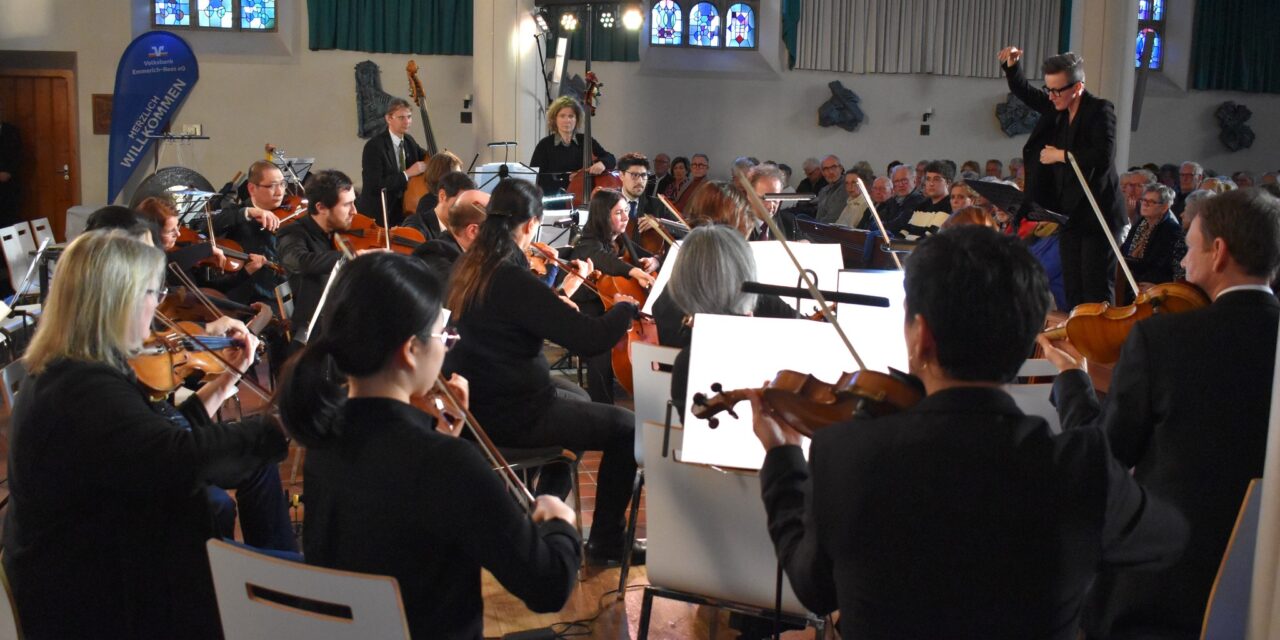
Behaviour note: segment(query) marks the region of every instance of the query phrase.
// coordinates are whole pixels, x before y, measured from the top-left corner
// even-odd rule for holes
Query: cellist
[[[1036,259],[1016,240],[979,226],[962,226],[925,238],[910,256],[905,275],[905,332],[910,370],[923,382],[927,397],[901,413],[834,424],[815,433],[806,463],[799,433],[763,408],[760,390],[751,390],[755,432],[767,451],[760,477],[771,539],[796,595],[809,610],[821,615],[839,608],[842,637],[928,638],[953,637],[1069,640],[1076,637],[1080,607],[1100,566],[1141,567],[1173,562],[1185,543],[1188,527],[1175,509],[1141,487],[1113,457],[1103,434],[1087,428],[1054,436],[1044,418],[1025,415],[1001,386],[1014,379],[1042,326],[1049,302],[1048,282]]]
[[[621,192],[609,189],[600,189],[591,197],[588,219],[582,234],[574,248],[572,258],[576,260],[589,260],[603,276],[630,278],[645,290],[653,285],[659,264],[657,259],[641,248],[626,234],[629,218],[628,204]],[[610,350],[587,358],[588,391],[593,401],[612,405],[614,377]],[[585,288],[578,288],[572,299],[586,316],[598,317],[605,314],[604,305],[597,294]]]
[[[1192,538],[1178,563],[1159,572],[1109,572],[1100,577],[1084,614],[1087,637],[1125,637],[1139,631],[1152,637],[1198,637],[1206,604],[1249,481],[1263,475],[1280,307],[1268,283],[1280,264],[1280,201],[1256,188],[1221,194],[1206,201],[1186,234],[1187,253],[1182,260],[1188,282],[1200,287],[1213,301],[1208,307],[1176,314],[1160,314],[1138,323],[1127,337],[1113,373],[1105,402],[1099,403],[1081,362],[1041,340],[1048,357],[1064,371],[1054,382],[1055,398],[1064,429],[1104,432],[1117,459],[1141,482],[1177,506],[1192,524]]]

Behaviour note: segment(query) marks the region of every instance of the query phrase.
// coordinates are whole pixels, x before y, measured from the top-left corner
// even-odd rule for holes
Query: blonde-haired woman
[[[261,419],[215,425],[209,417],[233,392],[237,377],[229,372],[214,379],[178,409],[186,429],[163,410],[176,411],[166,401],[154,405],[136,382],[126,359],[139,350],[150,331],[152,315],[163,293],[164,254],[120,231],[89,232],[72,242],[61,258],[41,322],[23,360],[31,375],[18,394],[13,412],[9,471],[11,499],[4,532],[4,563],[27,637],[217,637],[221,634],[203,542],[213,534],[206,482],[239,481],[282,455],[286,442],[277,426]],[[207,326],[207,332],[242,339],[247,348],[231,352],[232,363],[242,368],[251,362],[256,341],[237,320],[222,319]]]
[[[530,164],[539,171],[537,182],[546,196],[563,192],[568,186],[571,173],[584,168],[583,157],[584,135],[577,132],[583,120],[583,109],[576,99],[568,96],[561,96],[551,103],[546,112],[548,135],[539,142],[534,149]],[[616,165],[616,158],[603,148],[594,136],[592,142],[593,163],[586,167],[590,175],[599,175],[607,171],[613,171]]]

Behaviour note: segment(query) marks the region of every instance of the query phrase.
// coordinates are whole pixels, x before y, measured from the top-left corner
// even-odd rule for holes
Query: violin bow
[[[683,218],[681,214],[669,200],[665,195],[660,194],[656,194],[656,197],[675,218],[679,222],[684,225],[686,229],[690,229],[688,222]]]
[[[864,184],[860,176],[856,178],[860,193],[866,202],[871,213],[879,229],[886,246],[890,248],[889,252],[899,272],[904,269],[901,261],[896,252],[892,251],[890,243],[891,236],[889,236],[877,209]]]
[[[205,205],[205,211],[206,217],[205,219],[208,232],[210,246],[214,249],[217,249],[216,238],[212,221],[212,215],[210,205],[210,200],[206,200]]]
[[[448,387],[442,375],[438,374],[434,387],[452,404],[454,409],[462,416],[464,425],[475,435],[482,451],[502,477],[508,488],[527,513],[532,514],[535,506],[535,498],[526,485],[521,481],[505,458],[467,407],[461,404]]]
[[[272,400],[271,394],[255,381],[246,375],[246,371],[241,370],[216,351],[206,347],[206,352],[220,362],[228,371],[233,372],[239,377],[239,381],[244,383],[262,399],[268,402]],[[190,340],[203,347],[207,345],[198,337],[188,332],[178,324],[157,310],[154,315],[171,330],[175,331]]]
[[[196,287],[194,282],[182,270],[177,264],[171,262],[168,266],[169,269],[196,298],[199,303],[215,317],[225,315],[221,311],[217,310],[210,300]]]
[[[309,340],[314,330],[319,317],[321,316],[329,293],[339,271],[343,264],[343,260],[339,260],[332,268],[327,281],[308,325],[307,332],[303,341],[305,345]],[[344,245],[343,253],[350,255],[350,249]]]
[[[1122,253],[1088,184],[1073,154],[1069,151],[1063,151],[1072,167],[1092,209],[1096,215],[1102,229],[1135,296],[1139,294],[1139,289],[1136,281]]]
[[[823,316],[835,330],[860,369],[864,371],[867,367],[834,315],[834,310],[821,293],[808,270],[806,270],[792,251],[780,227],[770,214],[743,171],[739,169],[734,171],[736,179],[745,192],[751,209],[757,218],[766,224],[774,236],[781,244],[785,252],[799,273],[801,278],[817,303]]]
[[[603,299],[603,295],[599,292],[598,288],[589,282],[586,277],[581,277],[577,275],[571,264],[564,262],[550,252],[544,250],[536,246],[530,245],[533,249],[538,251],[548,260],[565,272],[566,277],[580,277],[582,280],[581,286],[585,287],[590,291],[595,293]]]
[[[386,200],[386,190],[384,188],[380,190],[380,194],[383,222],[383,231],[385,239],[385,248],[389,251],[391,250],[390,229]]]

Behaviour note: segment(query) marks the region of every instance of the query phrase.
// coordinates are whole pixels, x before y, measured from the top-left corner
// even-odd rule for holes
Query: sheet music
[[[835,290],[842,292],[881,296],[889,299],[890,304],[888,308],[857,305],[839,305],[837,317],[842,327],[850,337],[868,368],[886,373],[889,367],[907,372],[907,350],[903,328],[905,317],[905,294],[903,283],[904,272],[895,270],[840,270]]]

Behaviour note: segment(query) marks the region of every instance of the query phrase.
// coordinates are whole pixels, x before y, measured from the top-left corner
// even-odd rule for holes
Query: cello
[[[419,109],[424,128],[426,148],[426,160],[438,153],[437,145],[425,103],[425,94],[421,81],[417,78],[418,67],[414,61],[410,60],[407,64],[406,68],[409,90],[409,99],[416,104]],[[401,205],[403,210],[407,215],[415,212],[418,203],[429,191],[424,173],[410,178],[407,182]]]

